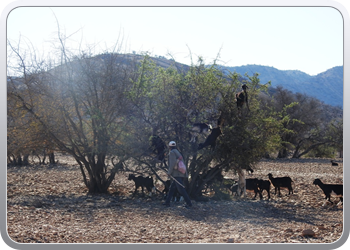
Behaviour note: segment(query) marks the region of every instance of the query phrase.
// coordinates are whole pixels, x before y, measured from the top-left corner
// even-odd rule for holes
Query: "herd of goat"
[[[270,200],[270,193],[271,183],[275,189],[275,195],[278,193],[281,197],[281,189],[288,189],[288,195],[293,194],[293,181],[289,176],[281,177],[274,177],[270,172],[268,175],[268,180],[264,180],[256,178],[245,178],[245,174],[242,170],[238,170],[238,181],[227,179],[225,185],[223,176],[220,171],[213,179],[221,183],[221,185],[230,190],[232,195],[242,196],[246,197],[246,191],[252,191],[255,193],[254,200],[258,193],[261,200],[263,197],[263,192],[265,189]],[[201,134],[207,135],[206,140],[202,143],[198,144],[197,151],[209,146],[213,149],[215,148],[217,139],[222,133],[221,128],[225,120],[220,116],[217,121],[217,127],[213,128],[210,124],[202,123],[194,123],[190,131],[191,138],[189,142],[195,144],[197,137]],[[334,203],[330,200],[331,194],[341,197],[339,201],[343,202],[343,184],[325,184],[319,179],[315,179],[313,184],[319,186],[325,194],[325,198],[332,204]],[[164,141],[159,136],[154,134],[151,138],[152,153],[156,153],[156,158],[166,165],[165,154],[166,156],[167,147]],[[128,180],[133,180],[135,183],[135,188],[134,195],[140,186],[142,189],[143,194],[145,187],[149,193],[154,192],[155,188],[152,177],[143,177],[130,174]],[[236,100],[238,112],[238,116],[242,117],[242,108],[245,103],[249,112],[248,97],[247,91],[248,87],[245,83],[242,87],[242,91],[236,94]],[[167,195],[170,184],[170,179],[164,183],[166,188],[160,193]],[[337,162],[331,161],[332,166],[338,166]],[[174,194],[177,200],[181,198],[179,194]],[[247,172],[253,172],[252,168],[247,168]],[[207,186],[211,184],[208,182]]]
[[[268,201],[271,197],[270,196],[271,183],[275,190],[275,195],[277,194],[281,197],[281,189],[288,189],[288,195],[293,194],[293,181],[290,177],[286,176],[282,177],[274,177],[270,172],[268,175],[268,180],[264,180],[256,178],[245,178],[245,173],[241,170],[242,171],[238,171],[238,181],[230,179],[225,179],[220,172],[214,179],[222,184],[220,185],[231,191],[231,195],[242,196],[246,197],[246,191],[255,192],[254,200],[259,193],[260,199],[263,199],[263,191],[266,190]],[[167,195],[170,184],[170,180],[167,180],[164,184],[164,189],[162,192],[156,189],[154,185],[153,178],[149,177],[136,176],[130,173],[128,180],[132,180],[135,182],[135,186],[134,195],[140,186],[142,189],[142,193],[144,193],[144,187],[150,193],[151,193],[157,190],[165,196]],[[322,190],[325,196],[328,201],[333,204],[331,200],[331,194],[340,198],[340,202],[343,203],[343,184],[327,184],[323,183],[320,179],[315,179],[312,184],[319,186]],[[180,194],[175,194],[174,197],[178,202],[180,198]]]
[[[224,184],[224,186],[234,194],[239,196],[246,195],[246,191],[254,191],[255,195],[255,199],[258,193],[261,200],[263,198],[262,194],[265,189],[270,200],[270,192],[271,184],[275,187],[275,194],[281,195],[280,189],[288,189],[288,195],[293,194],[292,180],[289,176],[283,177],[275,177],[270,173],[268,176],[269,180],[263,180],[255,178],[245,178],[243,171],[238,171],[238,182],[232,180],[228,182],[231,184]],[[198,143],[198,150],[208,146],[215,148],[217,137],[221,135],[220,126],[213,129],[210,125],[203,123],[194,123],[191,132],[191,138],[190,142],[195,143],[199,134],[209,134],[204,143]],[[320,179],[315,179],[313,184],[318,186],[323,190],[325,197],[329,202],[334,203],[329,199],[332,193],[340,197],[340,201],[343,202],[343,184],[323,184]],[[157,155],[157,159],[166,164],[165,156],[167,147],[163,140],[158,136],[152,136],[151,144],[153,148],[153,152]],[[129,180],[135,180],[135,194],[139,187],[142,187],[142,192],[144,187],[150,192],[154,188],[153,179],[140,177],[136,177],[133,175],[129,175]],[[217,174],[221,175],[214,178],[218,181],[222,183],[224,178],[220,173]],[[165,188],[163,193],[167,194],[167,189],[170,183],[165,183]],[[338,163],[331,161],[332,166],[338,166]],[[247,171],[254,172],[250,167]]]

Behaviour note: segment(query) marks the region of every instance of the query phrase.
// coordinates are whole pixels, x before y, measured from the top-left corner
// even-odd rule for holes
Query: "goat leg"
[[[134,195],[136,195],[138,187],[139,186],[135,185]]]

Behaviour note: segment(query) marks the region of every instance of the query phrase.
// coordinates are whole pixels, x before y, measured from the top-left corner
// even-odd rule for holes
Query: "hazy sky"
[[[57,28],[56,15],[61,30],[66,36],[70,36],[68,45],[73,51],[86,50],[86,45],[96,45],[93,52],[97,54],[110,49],[118,39],[122,39],[127,53],[134,51],[138,53],[147,51],[154,55],[167,56],[168,52],[179,62],[190,64],[190,50],[194,59],[201,55],[208,64],[220,53],[220,63],[229,66],[239,66],[249,64],[254,64],[270,66],[283,70],[299,70],[311,75],[315,75],[333,67],[343,65],[343,20],[340,12],[331,7],[58,7],[54,8],[44,7],[22,7],[13,10],[8,16],[7,29],[7,37],[11,42],[16,44],[21,37],[21,44],[30,42],[36,49],[37,53],[47,55],[51,53],[54,45],[51,41],[57,41]]]

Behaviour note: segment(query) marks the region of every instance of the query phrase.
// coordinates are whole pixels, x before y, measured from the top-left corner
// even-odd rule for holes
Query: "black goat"
[[[157,135],[153,135],[150,137],[150,141],[152,152],[153,153],[157,155],[156,158],[161,161],[164,162],[165,162],[165,156],[167,148],[166,143]]]
[[[164,191],[163,189],[162,194],[164,194],[164,199],[166,199],[166,197],[168,194],[171,183],[171,180],[166,180],[168,181],[165,181]],[[179,202],[181,197],[181,195],[178,191],[177,189],[176,189],[172,198],[172,202],[173,201]]]
[[[247,91],[248,87],[245,83],[242,87],[242,91],[236,94],[236,98],[237,106],[239,114],[240,116],[241,114],[241,110],[244,104],[246,104],[248,109],[248,111],[250,111],[248,103],[248,95]]]
[[[231,195],[236,194],[234,195],[238,195],[238,184],[234,184],[226,187],[231,191]]]
[[[335,162],[333,161],[335,160],[331,160],[332,166],[338,166],[339,164]]]
[[[238,193],[238,196],[241,196],[243,192],[245,197],[246,196],[245,191],[247,190],[254,191],[255,195],[253,199],[255,199],[258,193],[260,194],[259,190],[258,187],[258,180],[259,179],[255,178],[248,179],[250,178],[246,179],[245,180],[245,189],[242,190],[241,188],[240,193]],[[260,195],[260,199],[262,199],[261,195]]]
[[[325,199],[326,199],[333,204],[333,203],[330,199],[331,194],[334,193],[338,196],[340,196],[340,200],[343,204],[343,185],[341,184],[325,184],[319,179],[315,179],[313,183],[314,185],[318,185],[323,191],[325,195]]]
[[[202,149],[208,146],[211,146],[211,149],[214,149],[216,145],[216,141],[218,137],[222,134],[220,127],[219,127],[212,129],[212,130],[210,134],[206,139],[204,143],[200,143],[198,147],[198,150]]]
[[[191,134],[191,138],[190,142],[195,142],[197,136],[202,133],[208,134],[212,129],[212,126],[205,123],[195,123],[192,125]]]
[[[289,177],[280,177],[274,178],[270,172],[268,175],[268,176],[272,184],[274,185],[275,189],[275,195],[276,195],[278,189],[279,196],[281,196],[280,187],[288,188],[289,192],[288,194],[289,196],[291,192],[293,194],[292,182],[293,182],[291,178]]]
[[[245,189],[247,190],[254,191],[255,195],[253,199],[255,199],[257,195],[258,193],[261,201],[263,198],[262,194],[263,190],[266,190],[268,194],[268,199],[270,199],[270,181],[266,180],[263,180],[255,178],[250,178],[252,179],[245,179]],[[236,191],[238,196],[241,196],[244,191],[244,189],[240,191],[238,191],[238,185],[233,185],[231,188],[231,190]]]
[[[142,188],[142,192],[144,195],[144,188],[146,188],[150,195],[152,191],[153,193],[155,189],[152,176],[146,177],[140,176],[136,177],[132,174],[129,174],[128,180],[133,180],[135,183],[135,187],[134,196],[136,193],[138,188],[140,187]]]
[[[271,184],[269,180],[263,180],[259,179],[258,182],[258,188],[260,196],[260,200],[261,199],[263,198],[262,194],[263,190],[266,190],[268,195],[268,199],[270,199],[270,188]]]
[[[235,192],[237,196],[237,189],[238,185],[236,180],[232,179],[230,179],[224,178],[222,182],[223,186],[229,190],[230,192],[231,190],[231,194],[232,196]]]

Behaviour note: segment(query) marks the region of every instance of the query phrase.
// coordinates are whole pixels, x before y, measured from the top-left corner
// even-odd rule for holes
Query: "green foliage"
[[[279,147],[282,139],[277,135],[289,117],[280,119],[281,114],[275,112],[273,116],[268,110],[262,110],[258,95],[262,92],[266,92],[269,84],[260,84],[258,74],[251,76],[246,75],[245,81],[240,75],[235,73],[223,74],[215,64],[209,67],[205,67],[200,59],[198,65],[193,65],[187,73],[181,73],[174,67],[165,68],[155,67],[146,56],[140,66],[139,75],[132,88],[130,95],[135,107],[134,117],[131,126],[136,137],[130,141],[144,153],[148,150],[142,145],[149,145],[149,136],[154,135],[160,136],[166,143],[171,140],[175,140],[187,163],[190,167],[191,178],[190,183],[190,192],[194,197],[200,194],[199,190],[206,184],[200,179],[201,175],[210,169],[216,169],[220,172],[224,170],[246,168],[258,162],[265,153]],[[221,127],[223,135],[217,139],[217,145],[215,149],[206,148],[198,150],[198,142],[204,142],[205,137],[200,135],[195,144],[189,142],[191,126],[196,122],[205,122],[211,124],[215,129],[219,117],[223,118],[224,123]],[[244,106],[242,117],[239,117],[235,100],[235,96],[243,84],[248,84],[249,90],[250,113]],[[143,157],[138,157],[137,161],[144,163]]]
[[[326,144],[331,145],[335,143],[340,146],[342,139],[342,124],[337,122],[334,132],[333,134],[331,129],[329,129],[332,123],[330,120],[331,117],[338,117],[342,115],[336,108],[332,108],[311,97],[301,94],[294,94],[280,87],[276,89],[273,97],[270,102],[267,101],[274,111],[279,113],[279,118],[283,125],[279,132],[282,142],[282,146],[278,151],[278,157],[283,158],[287,157],[289,152],[292,152],[292,158],[299,158],[305,155],[321,146]],[[338,147],[338,150],[341,151],[342,147]],[[340,135],[341,137],[337,136],[336,134]]]

